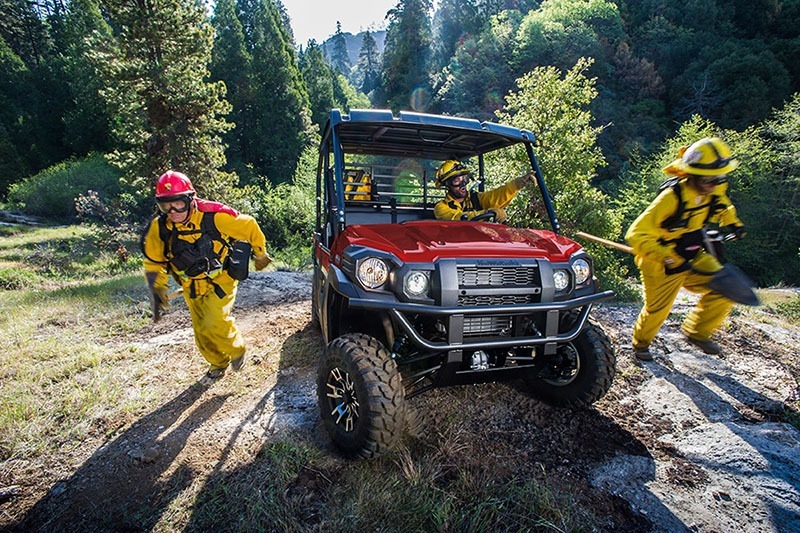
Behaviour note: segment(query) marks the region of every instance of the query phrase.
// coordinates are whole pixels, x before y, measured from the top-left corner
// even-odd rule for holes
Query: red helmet
[[[185,174],[170,170],[161,175],[156,186],[156,199],[183,195],[188,196],[194,196],[195,191],[191,182]]]

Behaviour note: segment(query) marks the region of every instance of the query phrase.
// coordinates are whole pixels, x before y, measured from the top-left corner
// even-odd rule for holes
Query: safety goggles
[[[710,176],[696,176],[700,184],[707,185],[719,185],[727,182],[727,174],[720,174],[722,175]]]
[[[187,196],[180,196],[176,197],[157,199],[157,205],[160,212],[167,214],[172,212],[181,213],[186,212],[190,208],[192,199]]]
[[[463,176],[459,176],[448,180],[448,187],[454,188],[458,188],[466,186],[469,181],[469,176],[465,175]]]

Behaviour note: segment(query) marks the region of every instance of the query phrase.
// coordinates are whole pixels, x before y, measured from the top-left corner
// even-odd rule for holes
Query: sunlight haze
[[[284,5],[290,17],[296,44],[305,47],[309,39],[314,39],[320,44],[335,33],[337,20],[341,23],[342,32],[356,34],[367,29],[372,30],[385,29],[385,18],[387,11],[396,6],[397,0],[329,0],[325,1],[295,0],[283,0]]]

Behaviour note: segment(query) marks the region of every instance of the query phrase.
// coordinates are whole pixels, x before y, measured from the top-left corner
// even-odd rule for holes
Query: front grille
[[[475,266],[460,266],[458,269],[458,279],[459,287],[465,288],[470,287],[521,287],[534,285],[536,281],[536,271],[534,268],[513,266],[514,267],[498,266],[491,267]]]
[[[456,290],[444,293],[452,298],[450,305],[473,308],[490,307],[508,307],[540,303],[542,296],[541,276],[538,261],[532,260],[508,261],[499,260],[495,262],[484,260],[455,262],[456,275],[444,279],[450,283],[457,282]],[[512,315],[468,315],[463,318],[463,338],[510,336],[514,334],[515,320]],[[453,287],[444,283],[445,287]]]
[[[525,304],[533,302],[533,295],[460,295],[458,298],[458,306],[483,306],[504,305]]]
[[[464,318],[464,326],[463,331],[464,337],[489,336],[493,336],[508,335],[511,330],[512,320],[509,316],[470,316]]]

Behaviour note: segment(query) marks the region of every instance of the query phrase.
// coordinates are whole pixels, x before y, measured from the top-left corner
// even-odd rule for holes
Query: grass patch
[[[793,296],[781,301],[776,302],[773,307],[776,312],[788,321],[796,325],[800,324],[800,295],[796,294]]]
[[[770,322],[778,322],[782,321],[791,326],[795,326],[800,325],[800,291],[780,286],[773,288],[756,290],[761,304],[759,307],[753,307],[737,306],[743,307],[742,312],[753,315],[760,315],[761,320],[765,319]]]
[[[109,249],[92,228],[85,226],[65,226],[48,228],[22,228],[17,232],[3,239],[0,245],[0,286],[8,290],[15,290],[22,283],[27,283],[26,287],[48,286],[69,281],[93,279],[99,276],[111,276],[137,270],[141,264],[141,260],[138,256],[136,236],[130,235],[124,243],[124,261],[117,249]]]
[[[129,275],[103,282],[36,292],[0,292],[0,384],[0,461],[15,457],[31,458],[54,449],[87,431],[93,420],[139,410],[146,406],[146,396],[130,395],[128,379],[144,371],[145,363],[127,348],[113,342],[113,336],[141,329],[148,320],[140,276]],[[127,367],[117,373],[112,369],[123,361]]]
[[[92,240],[92,230],[81,226],[44,228],[19,227],[0,241],[0,372],[0,460],[15,458],[33,459],[42,454],[48,453],[73,440],[81,440],[94,431],[97,420],[125,420],[125,413],[136,412],[147,406],[147,394],[131,394],[130,379],[144,372],[144,359],[113,339],[117,336],[139,330],[149,321],[146,298],[138,261],[122,262],[112,254],[103,253]],[[125,367],[120,371],[112,370],[122,362]]]
[[[0,237],[7,237],[15,234],[19,232],[21,228],[21,226],[14,224],[4,224],[0,226]]]
[[[584,531],[594,520],[582,512],[569,494],[554,489],[544,474],[537,476],[521,475],[498,476],[490,464],[472,460],[449,464],[442,461],[443,457],[424,446],[416,450],[404,449],[378,460],[350,462],[323,453],[311,442],[299,435],[265,445],[251,464],[231,472],[209,479],[193,506],[195,510],[187,530],[219,530],[229,528],[244,531],[333,531],[350,532],[373,531],[531,531],[535,530]],[[230,507],[230,501],[247,494],[247,505]]]
[[[21,270],[17,267],[5,268],[0,269],[0,290],[18,290],[33,286],[35,284],[41,281],[41,277],[30,271],[26,270]]]

